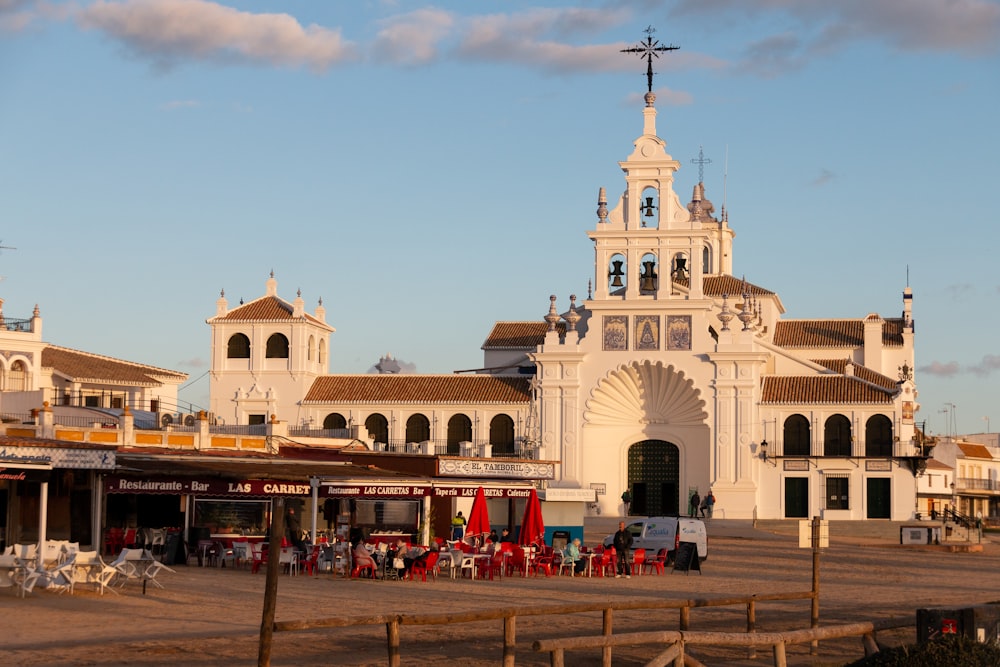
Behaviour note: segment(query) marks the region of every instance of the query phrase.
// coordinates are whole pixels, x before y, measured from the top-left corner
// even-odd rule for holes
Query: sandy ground
[[[116,595],[80,590],[71,595],[41,590],[25,599],[16,598],[11,589],[0,589],[0,648],[6,665],[255,665],[266,576],[241,570],[176,566],[176,574],[163,573],[164,590],[130,583]],[[714,535],[710,525],[711,552],[701,571],[619,579],[547,577],[479,581],[440,579],[426,583],[341,579],[328,575],[279,577],[276,620],[301,620],[353,614],[437,612],[582,601],[723,597],[743,594],[804,591],[811,586],[812,556],[790,536],[750,530],[730,530]],[[981,553],[948,553],[894,545],[886,541],[838,539],[821,554],[821,621],[822,625],[902,616],[912,619],[920,607],[973,605],[1000,599],[1000,546],[987,543]],[[275,633],[271,665],[387,665],[385,626]],[[445,626],[402,626],[402,665],[421,665],[459,659],[465,667],[500,664],[502,628],[500,620]],[[517,665],[548,665],[548,655],[532,652],[533,639],[599,634],[602,620],[597,612],[570,615],[526,617],[517,622]],[[774,631],[809,627],[809,601],[758,603],[757,630]],[[863,656],[860,639],[823,643],[818,656],[810,656],[807,647],[788,647],[790,665],[842,665]],[[745,608],[695,609],[691,615],[691,630],[743,631],[745,627]],[[615,631],[678,629],[678,612],[616,612]],[[692,648],[688,651],[708,664],[773,665],[770,651],[760,650],[755,661],[740,652]],[[642,665],[658,652],[649,646],[615,649],[614,665]],[[567,665],[600,665],[600,653],[581,651],[567,655]],[[913,640],[913,632],[896,631],[879,635],[889,645]]]

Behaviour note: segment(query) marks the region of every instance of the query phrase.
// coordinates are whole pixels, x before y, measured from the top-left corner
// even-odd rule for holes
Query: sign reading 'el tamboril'
[[[438,460],[438,475],[472,478],[538,479],[554,479],[555,464],[551,462],[533,461],[513,461],[489,458],[448,458]]]

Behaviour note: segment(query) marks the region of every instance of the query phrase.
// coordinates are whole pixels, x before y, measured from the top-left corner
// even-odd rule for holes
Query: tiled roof
[[[527,403],[530,399],[529,380],[525,378],[501,377],[486,375],[415,375],[370,374],[366,375],[335,375],[316,378],[303,402],[336,403],[400,403]]]
[[[211,318],[208,322],[235,322],[266,321],[270,322],[296,320],[301,318],[293,318],[294,306],[288,302],[276,296],[264,296],[237,307],[220,316]],[[303,319],[330,329],[329,325],[306,312],[303,312]]]
[[[481,349],[533,349],[544,342],[545,335],[548,330],[548,324],[540,319],[536,321],[518,321],[496,322],[492,330],[483,344]],[[565,322],[559,322],[556,327],[561,335],[565,333]]]
[[[985,446],[980,444],[966,443],[957,443],[958,447],[966,457],[989,459],[994,459],[989,449]]]
[[[832,404],[836,403],[859,404],[893,404],[893,392],[881,390],[856,378],[852,378],[840,375],[832,376],[782,377],[763,377],[762,404],[796,404],[821,403]]]
[[[161,379],[185,380],[189,375],[184,373],[116,359],[52,345],[43,348],[41,360],[43,367],[52,369],[59,374],[78,382],[95,382],[139,386],[158,386],[162,384]]]
[[[895,391],[898,387],[898,383],[892,379],[864,366],[854,364],[854,375],[859,378],[885,388],[891,391]],[[812,361],[840,374],[844,374],[847,363],[847,359],[819,359]]]
[[[862,347],[864,343],[864,319],[859,319],[843,320],[781,320],[776,323],[774,338],[774,344],[787,348],[798,347],[814,348],[827,347]],[[882,344],[889,347],[903,346],[902,331],[904,321],[900,318],[890,318],[883,321]]]
[[[704,276],[703,281],[703,290],[706,295],[720,297],[724,294],[734,297],[740,297],[745,290],[749,295],[761,296],[774,295],[772,291],[766,289],[730,275],[716,275]]]
[[[926,466],[928,470],[934,469],[939,470],[954,470],[954,468],[934,458],[930,458],[926,460]]]

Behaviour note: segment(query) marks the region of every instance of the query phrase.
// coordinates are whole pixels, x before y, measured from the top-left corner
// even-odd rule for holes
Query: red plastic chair
[[[251,545],[251,573],[255,574],[259,571],[260,567],[267,564],[268,551],[266,543],[262,542],[253,542]]]
[[[124,531],[120,528],[114,527],[107,530],[105,536],[105,542],[104,546],[106,554],[118,554],[124,546]]]
[[[641,574],[643,568],[647,562],[646,557],[646,551],[643,547],[635,550],[631,565],[631,569],[632,573],[637,575]]]
[[[604,550],[597,566],[597,576],[601,577],[608,576],[614,576],[616,567],[616,550],[612,547]]]
[[[137,548],[137,530],[134,528],[130,528],[125,531],[123,538],[123,548]]]
[[[654,559],[646,560],[644,564],[645,569],[649,571],[649,573],[664,574],[667,556],[667,549],[663,548],[658,551]]]
[[[527,575],[528,565],[523,548],[515,548],[510,551],[510,556],[507,560],[507,572],[508,576],[518,572],[523,576]]]
[[[354,567],[351,572],[351,578],[357,578],[362,576],[366,576],[372,579],[376,579],[376,565],[374,560],[369,557],[365,559],[356,557],[355,560]]]
[[[312,549],[311,553],[299,563],[306,574],[312,575],[316,575],[318,571],[318,560],[322,549],[322,545],[315,545]]]
[[[554,569],[557,568],[556,557],[551,547],[545,547],[533,560],[530,565],[531,569],[536,576],[543,571],[547,577],[552,575]]]
[[[436,579],[437,572],[436,565],[440,555],[438,551],[430,551],[422,564],[418,561],[413,563],[410,570],[410,580],[414,579],[416,575],[420,575],[423,582],[427,582],[427,572],[430,571],[433,579]]]

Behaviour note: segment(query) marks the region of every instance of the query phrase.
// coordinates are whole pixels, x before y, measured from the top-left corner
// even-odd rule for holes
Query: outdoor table
[[[471,564],[471,578],[475,581],[478,568],[478,561],[483,560],[489,561],[491,558],[490,554],[480,553],[463,553],[462,558],[462,570],[466,564]]]
[[[28,571],[28,568],[24,561],[18,558],[14,558],[13,563],[0,565],[0,576],[5,576],[9,577],[16,588],[18,596],[24,598],[25,594],[23,584],[23,580]]]
[[[581,553],[579,558],[586,558],[587,562],[587,577],[592,577],[592,572],[593,560],[600,557],[602,555],[594,552],[589,552],[585,553]]]

